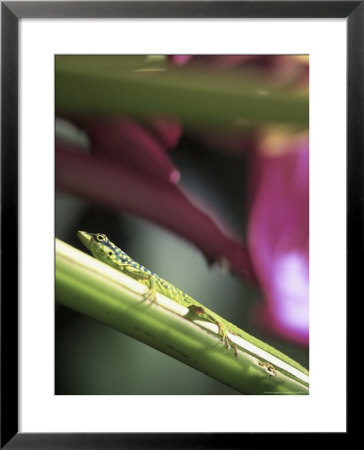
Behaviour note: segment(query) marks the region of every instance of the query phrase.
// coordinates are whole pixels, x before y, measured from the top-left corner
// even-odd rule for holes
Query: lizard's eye
[[[105,236],[100,234],[98,236],[97,234],[97,239],[98,241],[102,241],[105,240]]]
[[[113,252],[111,251],[107,253],[109,254],[107,255],[112,256],[113,254]]]

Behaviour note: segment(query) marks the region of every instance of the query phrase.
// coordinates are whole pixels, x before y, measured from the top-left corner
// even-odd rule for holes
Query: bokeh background
[[[76,236],[77,230],[103,233],[133,258],[241,328],[277,348],[308,368],[308,331],[302,338],[302,330],[281,332],[277,318],[266,313],[274,308],[285,311],[277,297],[287,296],[284,289],[276,294],[270,283],[278,277],[277,285],[295,285],[288,290],[288,296],[299,291],[299,311],[308,312],[306,288],[290,268],[291,277],[277,273],[273,257],[265,253],[264,241],[273,242],[274,254],[287,251],[291,256],[293,247],[301,256],[303,246],[308,267],[308,177],[302,181],[297,173],[303,150],[308,158],[308,129],[300,123],[274,123],[238,117],[232,126],[216,127],[214,123],[192,126],[176,115],[168,115],[167,122],[173,129],[173,145],[161,151],[166,159],[170,177],[166,182],[178,186],[198,208],[207,213],[235,238],[245,241],[254,276],[245,276],[218,258],[214,259],[185,236],[164,226],[163,219],[158,224],[158,206],[154,205],[157,219],[135,213],[128,208],[112,207],[94,194],[82,194],[72,184],[67,185],[67,167],[62,159],[56,158],[56,237],[86,252]],[[63,306],[56,302],[55,317],[55,393],[61,395],[211,394],[232,395],[236,392],[199,372],[121,333]],[[129,71],[144,70],[146,74],[158,71],[182,70],[207,71],[221,74],[222,80],[229,71],[244,81],[246,73],[257,74],[258,79],[278,83],[286,98],[308,97],[308,59],[303,57],[259,56],[239,57],[192,57],[183,55],[155,58],[145,57],[141,67],[133,63]],[[123,160],[109,153],[119,147],[121,153],[135,152],[136,161],[125,163],[128,170],[135,175],[136,185],[144,170],[148,177],[148,157],[133,144],[142,138],[136,133],[130,141],[130,127],[123,128],[128,144],[123,146],[123,132],[115,136],[110,135],[106,116],[88,115],[87,110],[81,116],[56,106],[56,150],[62,158],[64,154],[95,155],[101,159],[123,164]],[[251,231],[254,206],[263,202],[263,211],[271,211],[264,219],[264,229],[285,230],[283,247],[281,236],[267,232],[267,236]],[[146,117],[125,116],[156,136],[147,119],[155,114],[146,104]],[[283,188],[272,198],[272,187],[265,195],[263,187],[270,172],[274,175],[273,186],[283,183]],[[266,267],[250,254],[256,247],[256,239],[262,242],[262,260],[268,262]],[[266,167],[262,161],[267,152],[274,156],[278,169]],[[134,186],[115,194],[126,199],[133,197]],[[255,88],[259,97],[270,95],[260,85]],[[94,191],[102,188],[98,180],[88,180]],[[148,194],[139,199],[141,212],[148,201]],[[173,209],[161,212],[161,216],[174,215]],[[288,201],[281,191],[292,194]],[[260,217],[257,212],[254,217],[256,224]],[[80,169],[79,178],[86,177]],[[160,112],[155,113],[163,123]],[[95,141],[99,147],[95,153]]]

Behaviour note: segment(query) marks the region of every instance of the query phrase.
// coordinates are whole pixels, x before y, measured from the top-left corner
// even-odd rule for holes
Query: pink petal
[[[164,149],[169,150],[173,149],[177,145],[182,133],[182,130],[180,122],[174,118],[159,117],[154,115],[155,116],[150,117],[147,123],[144,123],[144,125],[158,139],[160,144]]]
[[[187,63],[193,56],[191,55],[170,55],[169,57],[169,61],[170,61],[172,65],[181,66]]]
[[[193,243],[200,249],[211,262],[217,261],[226,264],[239,275],[254,279],[250,261],[244,245],[230,233],[219,225],[210,215],[199,208],[194,200],[176,185],[158,179],[140,172],[131,170],[114,159],[103,156],[80,153],[70,147],[57,143],[56,148],[56,183],[58,187],[107,208],[136,215],[151,221],[169,229]]]
[[[223,68],[229,68],[237,66],[243,63],[258,59],[256,55],[196,55],[188,62],[195,64],[204,64],[216,67]]]
[[[253,184],[253,202],[250,218],[248,241],[251,256],[257,277],[264,292],[267,303],[264,312],[265,322],[275,332],[304,344],[308,343],[309,318],[308,275],[309,249],[309,214],[308,141],[303,145],[299,144],[297,148],[279,155],[256,154],[252,172]]]
[[[91,141],[91,149],[92,153],[111,159],[128,166],[129,170],[133,170],[142,172],[147,176],[151,176],[163,180],[176,183],[180,177],[179,171],[171,162],[164,150],[176,145],[179,139],[181,132],[181,128],[179,124],[176,120],[166,120],[155,118],[148,123],[148,127],[125,117],[117,116],[110,118],[105,118],[89,119],[77,122],[88,134]]]

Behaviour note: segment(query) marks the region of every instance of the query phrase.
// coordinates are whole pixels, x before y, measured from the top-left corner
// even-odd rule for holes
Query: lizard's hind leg
[[[231,341],[232,340],[228,337],[227,332],[224,327],[222,323],[215,319],[213,316],[206,312],[204,308],[200,306],[194,305],[190,305],[188,309],[192,312],[198,315],[204,315],[208,317],[212,322],[216,324],[219,330],[218,334],[222,337],[222,341],[226,348],[228,353],[229,347],[231,347],[234,349],[234,353],[236,358],[238,357],[237,348],[235,343]]]

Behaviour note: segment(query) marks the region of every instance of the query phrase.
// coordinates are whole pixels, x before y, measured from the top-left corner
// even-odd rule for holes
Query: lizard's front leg
[[[157,292],[156,285],[156,280],[153,274],[147,273],[129,264],[123,267],[123,272],[128,275],[134,279],[138,281],[146,282],[148,283],[142,283],[148,286],[148,291],[142,296],[145,300],[149,299],[155,303],[157,303],[156,292]]]
[[[157,303],[156,292],[157,292],[156,285],[156,281],[153,275],[149,275],[143,278],[149,282],[149,287],[148,291],[144,295],[144,299],[150,299],[153,303]]]

